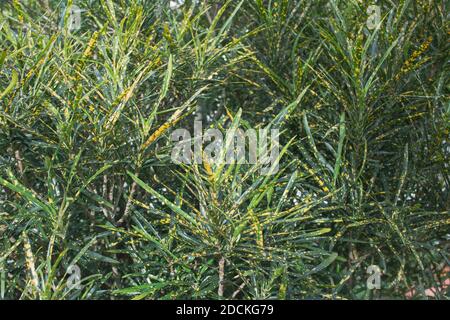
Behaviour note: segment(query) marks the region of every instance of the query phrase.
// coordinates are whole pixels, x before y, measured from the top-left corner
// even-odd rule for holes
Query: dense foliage
[[[300,299],[304,298],[337,299],[396,298],[430,298],[425,289],[442,287],[449,261],[450,213],[448,66],[448,25],[445,1],[273,0],[215,1],[99,0],[1,0],[0,5],[0,299]],[[171,159],[173,144],[170,133],[179,127],[193,131],[194,119],[203,120],[203,126],[225,130],[273,128],[280,130],[280,167],[269,175],[261,174],[262,161],[252,165],[211,163],[205,158],[201,164],[175,164]],[[381,268],[381,289],[367,288],[368,266]],[[80,28],[74,28],[74,4],[81,8]],[[371,5],[379,6],[380,18],[373,27],[374,14]],[[448,298],[446,290],[434,290],[434,298]],[[81,284],[74,281],[79,271]]]

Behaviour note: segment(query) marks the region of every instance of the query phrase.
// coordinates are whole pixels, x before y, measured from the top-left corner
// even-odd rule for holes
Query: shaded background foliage
[[[0,295],[1,299],[209,298],[213,299],[402,298],[413,289],[415,298],[426,298],[425,288],[442,286],[448,261],[449,222],[449,174],[448,25],[445,1],[378,1],[382,18],[378,29],[367,28],[369,3],[356,1],[186,1],[175,9],[170,1],[124,0],[110,1],[13,0],[0,3],[0,217]],[[194,119],[202,120],[205,127],[224,129],[278,127],[283,151],[278,173],[266,177],[259,173],[263,164],[222,166],[212,163],[187,166],[172,164],[170,132],[176,128],[192,128]],[[381,290],[367,290],[367,266],[378,265],[383,271]],[[82,9],[80,30],[70,30],[70,7],[75,4]],[[81,287],[68,286],[73,276],[67,269],[74,264],[81,269]],[[435,298],[447,298],[447,291],[435,292]]]

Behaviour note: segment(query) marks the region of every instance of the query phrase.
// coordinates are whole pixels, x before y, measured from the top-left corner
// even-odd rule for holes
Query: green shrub
[[[369,3],[361,1],[259,0],[237,1],[186,1],[176,9],[166,0],[13,0],[0,2],[0,218],[0,299],[306,299],[346,299],[403,298],[412,289],[416,298],[427,298],[426,288],[442,287],[433,298],[446,299],[443,270],[449,265],[450,214],[449,179],[448,29],[445,1],[377,1],[380,23],[373,27],[367,22],[374,17]],[[203,159],[202,164],[176,164],[170,159],[174,145],[170,133],[181,127],[193,131],[194,120],[202,120],[204,128],[226,130],[271,128],[280,130],[279,168],[270,175],[260,173],[265,163],[223,165]],[[380,290],[367,288],[368,267],[375,265],[382,270]],[[82,284],[73,282],[78,271]],[[77,21],[76,13],[74,5],[82,9]]]

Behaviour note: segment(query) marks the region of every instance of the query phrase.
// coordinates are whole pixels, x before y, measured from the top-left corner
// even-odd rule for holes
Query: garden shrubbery
[[[12,0],[0,2],[0,299],[329,299],[426,298],[443,299],[448,297],[448,280],[450,225],[448,29],[446,1],[382,1],[298,0],[192,1],[136,0]],[[279,145],[276,167],[260,158],[253,164],[214,162],[201,151],[197,162],[174,163],[172,132],[182,128],[194,134],[195,121],[202,123],[203,130],[217,129],[222,133],[264,129],[277,130]],[[378,266],[380,288],[369,287],[372,266]],[[229,139],[225,138],[223,156],[234,148]]]

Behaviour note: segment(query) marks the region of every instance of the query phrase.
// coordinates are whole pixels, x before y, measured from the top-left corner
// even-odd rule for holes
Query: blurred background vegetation
[[[448,279],[450,227],[449,162],[450,115],[448,74],[449,30],[446,1],[275,0],[219,1],[106,0],[3,0],[0,5],[0,299],[319,299],[448,298]],[[171,130],[178,128],[192,128],[195,119],[202,120],[205,127],[224,129],[272,127],[280,130],[281,159],[279,172],[268,176],[260,175],[261,165],[223,165],[205,162],[201,165],[175,165],[171,160]],[[367,267],[377,265],[382,271],[380,290],[367,289]],[[370,28],[371,5],[379,6],[380,22]],[[81,8],[79,28],[74,28],[73,11]],[[74,270],[80,272],[81,284],[74,286]]]

